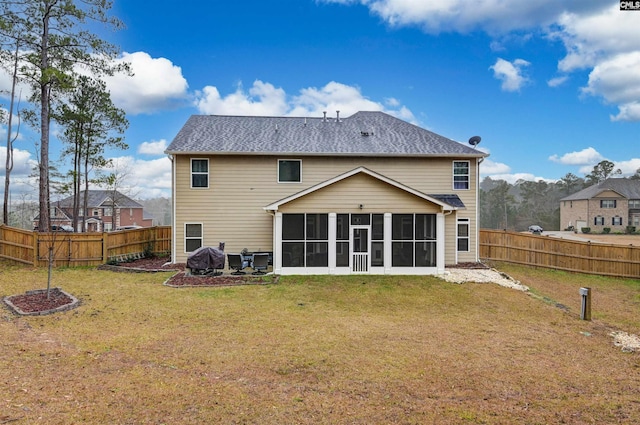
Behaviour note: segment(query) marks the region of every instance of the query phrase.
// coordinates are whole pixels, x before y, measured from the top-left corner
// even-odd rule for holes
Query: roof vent
[[[327,112],[325,111],[323,111],[323,116],[324,114],[323,121],[324,122],[328,121],[326,120],[326,116]]]
[[[338,109],[336,112],[337,116],[336,117],[336,122],[340,122],[339,114],[340,112]]]
[[[368,137],[368,136],[372,136],[374,135],[373,131],[369,132],[370,131],[361,131],[361,136]]]

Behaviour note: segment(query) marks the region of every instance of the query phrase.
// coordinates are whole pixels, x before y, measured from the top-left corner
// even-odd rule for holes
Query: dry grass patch
[[[161,284],[170,274],[118,274],[90,269],[64,269],[54,272],[54,283],[83,301],[77,310],[45,317],[19,317],[0,310],[0,332],[3,336],[0,354],[0,409],[4,418],[51,424],[85,423],[190,424],[210,423],[255,424],[487,423],[494,424],[527,423],[633,423],[640,420],[639,357],[614,348],[600,315],[592,322],[578,321],[573,309],[568,312],[527,294],[490,284],[451,284],[432,277],[281,277],[277,285],[172,289]],[[46,271],[5,267],[0,275],[1,295],[20,293],[43,285]],[[525,284],[545,294],[535,283],[553,280],[535,269],[510,269]],[[625,329],[638,328],[629,317]]]

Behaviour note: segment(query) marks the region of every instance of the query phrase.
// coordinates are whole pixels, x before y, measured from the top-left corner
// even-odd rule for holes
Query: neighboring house
[[[610,178],[598,184],[593,185],[560,200],[560,223],[563,228],[574,228],[579,232],[586,227],[595,232],[602,232],[604,228],[609,228],[611,232],[625,232],[628,225],[640,230],[640,180],[634,180],[622,178]]]
[[[145,213],[142,205],[118,191],[108,190],[89,190],[88,192],[82,191],[80,195],[80,210],[77,222],[79,227],[75,231],[82,232],[98,232],[111,231],[121,227],[130,226],[151,227],[154,219]],[[72,196],[52,203],[51,214],[51,225],[73,225],[73,213],[74,197]],[[87,200],[87,212],[86,217],[83,210],[85,193],[88,193]],[[34,227],[38,227],[38,216],[34,220]],[[86,228],[81,228],[84,215]]]
[[[444,272],[445,264],[478,261],[478,172],[480,163],[486,154],[381,112],[359,112],[347,118],[311,118],[224,116],[191,116],[166,150],[172,161],[173,193],[173,262],[186,262],[189,253],[202,246],[217,247],[219,242],[226,242],[225,252],[268,251],[273,253],[273,271],[278,274],[431,274]]]

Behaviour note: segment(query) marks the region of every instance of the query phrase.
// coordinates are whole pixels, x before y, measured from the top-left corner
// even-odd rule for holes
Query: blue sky
[[[640,166],[640,11],[621,11],[619,0],[448,0],[371,0],[181,1],[155,0],[152,7],[146,2],[115,0],[112,13],[125,23],[125,30],[100,34],[122,48],[119,60],[129,61],[136,76],[111,78],[107,83],[115,103],[126,111],[131,124],[125,136],[129,151],[108,153],[130,176],[133,194],[141,199],[170,195],[170,163],[163,151],[191,114],[322,116],[322,110],[345,117],[359,110],[381,110],[463,143],[474,135],[483,137],[479,148],[491,154],[481,167],[481,175],[508,180],[556,180],[570,172],[582,177],[603,159],[613,161],[626,177]],[[25,130],[16,146],[15,191],[28,190],[26,175],[36,157],[35,134]],[[0,89],[8,86],[7,76],[0,76]],[[52,157],[57,157],[59,145],[52,141]],[[0,126],[0,140],[6,140],[6,127]],[[4,146],[0,150],[0,164],[4,164]]]

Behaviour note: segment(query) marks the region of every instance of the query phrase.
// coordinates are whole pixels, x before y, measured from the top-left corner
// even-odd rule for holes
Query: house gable
[[[425,194],[368,169],[364,167],[357,168],[316,185],[264,207],[268,211],[277,211],[284,208],[291,209],[303,198],[306,203],[316,204],[323,210],[333,210],[344,208],[345,202],[353,203],[354,208],[366,207],[370,211],[381,211],[388,210],[390,206],[406,208],[411,211],[424,210],[426,204],[433,205],[434,212],[441,211],[452,211],[459,208],[441,199],[442,195],[436,197]]]

